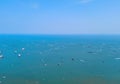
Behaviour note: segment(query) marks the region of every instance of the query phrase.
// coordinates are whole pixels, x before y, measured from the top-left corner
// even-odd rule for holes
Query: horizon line
[[[0,34],[1,35],[120,35],[120,34],[19,34],[21,33],[17,34],[13,33],[15,34],[8,34],[4,33],[6,34]]]

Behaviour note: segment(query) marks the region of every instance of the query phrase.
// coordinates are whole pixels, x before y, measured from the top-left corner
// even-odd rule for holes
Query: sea
[[[120,84],[120,35],[0,35],[0,84]]]

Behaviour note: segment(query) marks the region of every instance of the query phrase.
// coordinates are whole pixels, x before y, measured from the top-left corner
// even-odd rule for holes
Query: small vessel
[[[3,57],[3,55],[0,55],[0,59],[4,58]]]

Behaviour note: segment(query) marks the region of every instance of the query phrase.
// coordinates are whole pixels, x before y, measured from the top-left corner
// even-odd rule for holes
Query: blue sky
[[[120,0],[0,0],[0,34],[120,34]]]

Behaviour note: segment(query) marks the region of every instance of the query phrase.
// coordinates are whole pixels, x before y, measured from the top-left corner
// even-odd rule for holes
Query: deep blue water
[[[0,35],[0,83],[3,84],[120,84],[120,36],[104,35]]]

